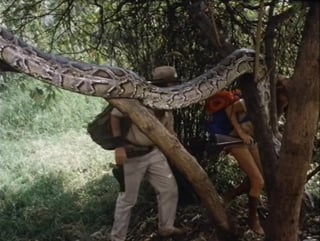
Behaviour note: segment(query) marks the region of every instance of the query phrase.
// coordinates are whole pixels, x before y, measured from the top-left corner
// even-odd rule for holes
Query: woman
[[[226,148],[229,153],[235,157],[240,167],[247,175],[241,184],[229,192],[223,195],[223,200],[226,205],[237,196],[248,192],[248,208],[249,206],[248,223],[249,227],[258,234],[265,234],[260,224],[257,211],[257,207],[259,202],[259,197],[262,191],[264,184],[263,173],[259,155],[258,148],[253,139],[253,126],[248,116],[244,100],[240,98],[236,100],[229,98],[232,104],[212,115],[212,120],[209,125],[209,130],[210,134],[218,134],[229,135],[241,138],[244,144],[240,145],[233,145]],[[289,102],[288,87],[290,79],[281,75],[277,75],[276,95],[277,115],[278,119],[286,112]],[[229,101],[220,101],[221,104]]]
[[[248,117],[245,104],[243,99],[239,99],[224,109],[219,111],[212,116],[212,120],[209,125],[210,134],[222,134],[241,138],[244,144],[237,144],[228,146],[226,150],[236,159],[241,169],[245,172],[247,176],[243,182],[235,189],[223,196],[224,203],[229,203],[234,197],[245,192],[248,193],[248,226],[257,234],[263,235],[264,231],[260,223],[257,210],[260,196],[264,187],[264,179],[257,145],[254,141],[253,136],[253,127]]]

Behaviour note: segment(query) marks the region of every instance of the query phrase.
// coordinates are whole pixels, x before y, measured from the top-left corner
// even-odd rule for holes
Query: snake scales
[[[221,61],[218,65],[196,78],[182,84],[173,87],[161,88],[148,83],[141,77],[129,70],[121,68],[108,66],[101,66],[77,62],[57,55],[49,54],[43,52],[29,45],[13,35],[4,28],[0,28],[0,59],[16,70],[61,88],[74,92],[87,95],[103,97],[107,99],[114,98],[132,98],[141,100],[144,104],[150,107],[160,109],[173,109],[185,107],[203,100],[207,98],[236,80],[240,76],[246,73],[253,73],[253,69],[255,56],[255,51],[248,49],[238,49]],[[262,70],[264,71],[264,65],[260,65]]]

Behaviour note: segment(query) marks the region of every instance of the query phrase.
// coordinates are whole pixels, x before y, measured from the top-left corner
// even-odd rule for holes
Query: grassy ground
[[[11,87],[1,92],[0,101],[0,207],[0,241],[29,240],[68,240],[72,229],[82,230],[82,233],[90,233],[112,222],[113,209],[118,186],[110,172],[109,164],[113,162],[113,153],[104,150],[92,141],[86,131],[86,123],[102,110],[103,104],[96,99],[68,93],[59,93],[56,99],[46,108],[35,103],[28,92],[15,92]],[[19,85],[14,87],[19,89]]]
[[[92,142],[83,128],[76,131],[71,129],[66,132],[48,136],[31,136],[18,140],[1,142],[0,147],[1,152],[0,177],[0,241],[49,241],[106,240],[93,238],[102,232],[105,238],[110,232],[113,216],[115,200],[119,189],[118,184],[110,172],[110,163],[113,163],[113,153],[102,150],[99,146]],[[154,199],[148,200],[142,199],[135,211],[132,221],[133,225],[144,219],[144,215],[149,214],[153,224],[156,225],[156,215],[150,212],[150,201],[155,208]],[[144,185],[143,190],[150,188]]]
[[[118,187],[109,171],[109,163],[113,161],[111,153],[103,153],[99,147],[93,143],[84,132],[69,131],[65,133],[54,136],[23,140],[17,142],[1,144],[0,194],[0,240],[58,240],[65,235],[65,227],[81,223],[87,229],[95,229],[94,225],[101,225],[112,218],[114,198]]]

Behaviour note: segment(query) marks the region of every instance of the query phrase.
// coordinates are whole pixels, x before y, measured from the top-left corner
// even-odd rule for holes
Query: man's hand
[[[115,149],[115,161],[117,165],[123,165],[124,163],[127,159],[126,151],[124,147],[118,147],[116,148]]]

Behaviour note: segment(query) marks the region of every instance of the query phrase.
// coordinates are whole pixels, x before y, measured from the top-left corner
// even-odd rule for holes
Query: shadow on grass
[[[69,191],[65,189],[64,184],[65,176],[57,174],[50,174],[39,177],[33,184],[18,192],[13,192],[9,190],[1,190],[0,201],[0,241],[27,241],[35,240],[39,241],[62,240],[87,240],[86,236],[104,226],[112,226],[114,206],[118,190],[118,185],[115,180],[114,177],[106,174],[100,178],[87,183],[85,186],[73,191]]]
[[[71,191],[65,188],[65,184],[71,179],[66,174],[50,173],[40,177],[23,189],[18,192],[14,192],[10,190],[0,190],[0,241],[70,241],[83,240],[88,241],[105,240],[111,229],[113,218],[115,203],[119,188],[119,184],[113,176],[106,174],[98,178],[86,183],[83,187]],[[156,196],[153,189],[150,184],[144,181],[141,187],[137,204],[133,209],[129,235],[135,233],[139,223],[146,219],[147,228],[153,231],[157,229],[157,221]],[[101,234],[104,238],[92,238],[91,234]]]

